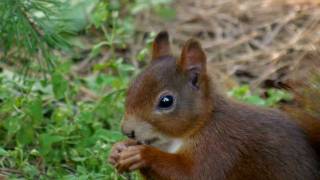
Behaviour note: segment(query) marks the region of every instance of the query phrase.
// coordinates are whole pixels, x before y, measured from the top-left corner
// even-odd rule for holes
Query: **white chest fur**
[[[182,147],[183,143],[182,139],[178,139],[165,137],[166,138],[162,137],[161,140],[160,140],[154,144],[152,146],[156,147],[162,150],[163,151],[170,153],[174,153],[178,152],[181,147]]]
[[[174,139],[170,144],[168,147],[167,151],[171,153],[175,153],[180,149],[183,144],[182,140],[178,139]]]

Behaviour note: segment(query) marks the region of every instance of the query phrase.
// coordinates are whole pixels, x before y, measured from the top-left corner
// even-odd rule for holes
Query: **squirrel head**
[[[158,34],[153,42],[152,51],[152,59],[150,63],[142,73],[137,76],[128,89],[125,107],[125,115],[122,124],[122,132],[131,138],[134,138],[140,142],[156,146],[163,146],[171,142],[172,139],[185,137],[194,134],[206,121],[211,112],[211,104],[210,85],[206,70],[206,56],[199,43],[193,39],[188,40],[183,46],[181,54],[179,58],[172,57],[170,49],[169,36],[167,32],[163,31]]]

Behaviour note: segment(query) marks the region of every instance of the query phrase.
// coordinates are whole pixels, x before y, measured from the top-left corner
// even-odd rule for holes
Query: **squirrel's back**
[[[197,144],[211,147],[197,148],[199,154],[207,154],[209,158],[213,153],[215,157],[205,161],[211,161],[212,166],[216,165],[215,161],[220,158],[220,163],[229,163],[231,169],[226,172],[220,172],[225,174],[226,179],[318,179],[319,175],[319,166],[317,157],[314,151],[308,142],[305,134],[287,115],[277,110],[240,104],[224,98],[220,98],[217,102],[219,103],[214,110],[212,119],[205,128],[202,135],[200,135],[203,142]],[[204,162],[206,156],[200,156],[204,158],[198,163]],[[211,168],[208,162],[208,167],[201,168],[208,168],[208,173]],[[202,172],[203,178],[209,177]]]

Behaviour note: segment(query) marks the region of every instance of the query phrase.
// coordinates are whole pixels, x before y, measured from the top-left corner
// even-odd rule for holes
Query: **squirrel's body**
[[[212,117],[203,128],[199,134],[195,136],[194,140],[188,149],[191,149],[193,154],[189,156],[195,157],[195,162],[197,169],[195,175],[190,179],[228,179],[265,180],[304,179],[318,179],[317,159],[310,145],[307,143],[306,138],[302,131],[283,114],[275,110],[257,108],[226,101],[219,105]]]
[[[160,33],[155,40],[153,47],[153,61],[145,71],[139,75],[129,88],[126,104],[126,112],[122,127],[125,134],[139,142],[129,140],[114,145],[110,159],[111,163],[116,165],[118,171],[125,171],[139,169],[147,179],[193,179],[202,180],[213,179],[222,180],[226,179],[231,180],[245,179],[250,180],[319,179],[319,170],[318,157],[308,142],[305,133],[290,118],[280,111],[241,104],[228,99],[220,95],[205,69],[205,56],[198,43],[193,40],[188,41],[184,47],[180,59],[176,59],[169,55],[168,37],[166,33]]]

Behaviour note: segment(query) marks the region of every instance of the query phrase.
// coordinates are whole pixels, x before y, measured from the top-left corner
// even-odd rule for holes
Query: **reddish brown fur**
[[[304,133],[296,124],[280,111],[241,104],[230,100],[222,96],[215,90],[215,86],[211,79],[207,76],[205,68],[205,56],[199,45],[194,40],[190,40],[185,45],[181,58],[177,61],[167,52],[156,53],[156,58],[136,79],[131,85],[128,92],[126,104],[126,117],[123,123],[124,132],[129,130],[125,126],[130,120],[129,115],[149,124],[159,132],[168,136],[183,139],[183,146],[175,153],[168,153],[151,146],[138,144],[128,145],[124,142],[116,144],[112,151],[110,161],[121,171],[140,169],[142,174],[148,179],[230,179],[268,180],[299,179],[319,179],[319,166],[316,155],[308,142]],[[153,114],[158,95],[164,90],[169,90],[177,93],[177,105],[172,112],[165,114]],[[194,89],[190,84],[190,70],[195,67],[199,75],[199,89]]]
[[[152,60],[154,60],[166,55],[170,55],[170,49],[168,33],[166,32],[160,32],[156,37],[152,46]]]
[[[309,72],[310,77],[309,80],[301,82],[291,82],[288,88],[293,94],[295,98],[295,104],[287,105],[282,107],[287,113],[293,117],[296,122],[307,134],[309,141],[320,156],[320,96],[320,79],[316,79],[316,77],[320,77],[320,72],[316,69]],[[315,67],[317,66],[311,63],[311,66]]]

